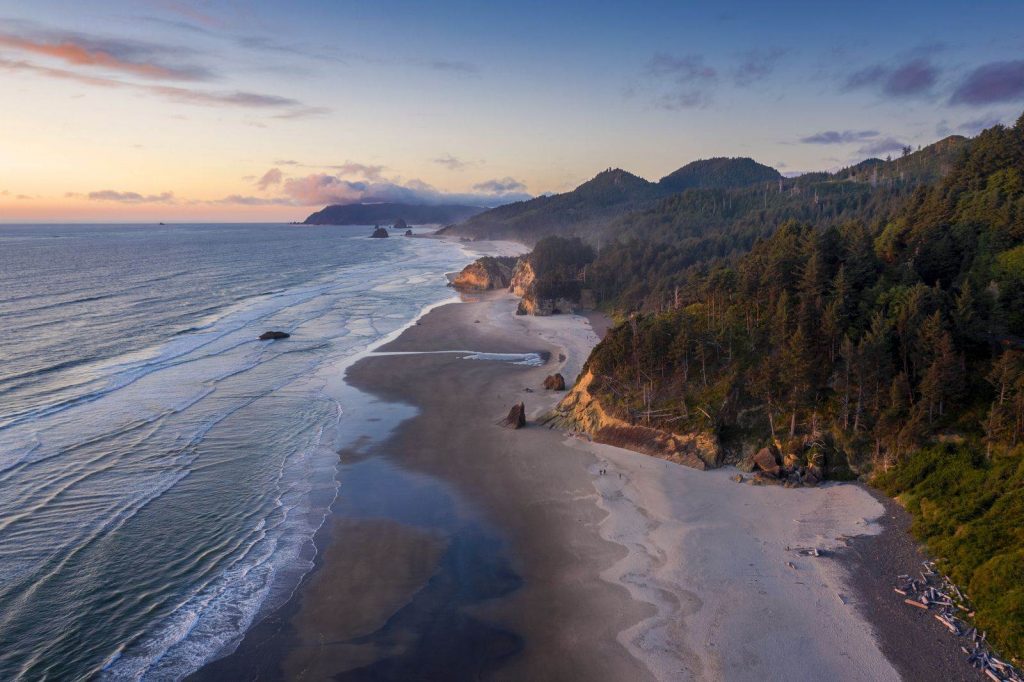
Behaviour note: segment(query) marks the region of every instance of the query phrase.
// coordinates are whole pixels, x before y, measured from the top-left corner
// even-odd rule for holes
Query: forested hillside
[[[738,189],[762,182],[773,182],[782,178],[777,171],[747,158],[716,158],[692,162],[654,183],[620,169],[608,169],[572,191],[502,206],[480,214],[460,224],[447,228],[442,232],[479,239],[492,238],[514,239],[531,245],[545,236],[578,236],[596,244],[616,238],[616,220],[637,211],[657,205],[659,200],[689,189]]]
[[[833,470],[874,475],[891,494],[902,495],[915,516],[915,529],[943,559],[942,567],[967,588],[977,605],[977,620],[1015,654],[1024,654],[1024,277],[1024,115],[1013,128],[992,127],[968,143],[943,141],[958,159],[940,181],[916,185],[905,178],[915,155],[904,158],[904,178],[893,161],[869,167],[871,182],[852,180],[866,171],[811,178],[774,192],[758,187],[739,192],[687,191],[620,225],[628,240],[605,247],[587,271],[587,283],[607,306],[630,318],[611,331],[588,360],[592,392],[621,418],[677,432],[701,432],[715,437],[737,458],[773,441],[785,452],[791,443],[815,441],[829,454]],[[927,149],[933,163],[948,160],[942,149]],[[917,177],[933,177],[923,164],[916,169]]]

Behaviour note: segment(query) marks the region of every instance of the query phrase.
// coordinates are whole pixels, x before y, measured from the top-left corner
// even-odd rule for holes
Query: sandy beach
[[[341,495],[318,539],[317,566],[286,606],[252,630],[235,653],[199,671],[198,679],[487,679],[602,680],[924,679],[955,666],[951,638],[925,638],[923,646],[947,652],[943,658],[909,667],[899,660],[915,652],[881,645],[871,600],[884,599],[886,577],[852,556],[847,545],[880,537],[885,506],[860,485],[836,484],[797,490],[736,484],[733,469],[702,472],[576,437],[532,423],[551,408],[562,394],[542,390],[543,377],[558,370],[573,380],[597,338],[588,319],[580,316],[516,317],[516,298],[494,291],[433,309],[396,339],[349,368],[346,382],[381,403],[411,405],[416,411],[385,438],[341,452]],[[521,399],[532,422],[522,430],[503,429],[496,423]],[[515,363],[514,354],[539,353],[549,359],[540,368]],[[505,360],[467,359],[465,354],[437,351],[470,351],[513,355]],[[798,548],[819,548],[824,557],[801,556]],[[903,528],[888,524],[886,534],[906,538]],[[899,628],[898,609],[885,621]],[[372,423],[372,408],[360,414]]]

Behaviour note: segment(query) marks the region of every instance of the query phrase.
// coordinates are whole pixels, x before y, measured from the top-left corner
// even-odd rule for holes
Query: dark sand
[[[955,637],[928,612],[903,604],[903,597],[893,591],[898,574],[914,575],[922,571],[922,562],[927,558],[909,532],[910,516],[897,502],[870,488],[870,493],[884,505],[886,511],[879,521],[883,528],[881,535],[853,537],[848,548],[840,553],[860,598],[858,602],[862,615],[869,621],[877,634],[882,651],[906,681],[923,681],[933,680],[954,681],[987,679],[981,672],[971,667],[959,647],[964,642]]]

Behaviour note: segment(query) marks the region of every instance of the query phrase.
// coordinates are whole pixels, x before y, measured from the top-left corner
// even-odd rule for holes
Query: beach
[[[953,639],[929,635],[915,642],[927,650],[883,646],[878,636],[904,627],[902,610],[877,615],[873,604],[890,591],[886,576],[851,553],[850,547],[878,547],[879,538],[907,538],[903,527],[882,522],[886,507],[860,484],[832,484],[796,490],[736,484],[732,468],[704,472],[575,437],[536,423],[564,394],[542,389],[544,377],[559,370],[571,383],[597,338],[590,320],[578,315],[543,317],[515,316],[516,298],[504,292],[487,292],[434,308],[395,339],[349,367],[345,381],[374,402],[360,413],[372,433],[376,406],[400,404],[414,409],[392,431],[341,451],[340,495],[318,536],[316,565],[290,601],[251,630],[233,654],[201,669],[196,679],[543,679],[547,680],[798,679],[888,680],[945,674],[955,663]],[[517,401],[524,401],[529,424],[516,431],[497,424]],[[521,363],[530,353],[547,359],[541,367]],[[817,548],[822,556],[803,556],[800,548]],[[469,359],[466,352],[495,354]],[[946,653],[932,659],[928,648]],[[912,666],[901,659],[924,658]]]

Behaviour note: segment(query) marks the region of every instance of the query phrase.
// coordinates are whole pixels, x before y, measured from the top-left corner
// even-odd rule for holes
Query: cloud
[[[234,194],[226,197],[208,202],[207,203],[230,205],[260,206],[271,205],[294,205],[294,202],[287,198],[283,197],[275,197],[269,198]]]
[[[43,66],[20,60],[11,60],[0,57],[0,69],[17,72],[31,73],[56,79],[76,82],[92,86],[128,90],[161,97],[175,102],[206,106],[221,106],[263,109],[284,109],[284,113],[300,111],[306,108],[302,103],[294,99],[277,95],[239,91],[211,91],[165,85],[141,84],[104,77],[82,74],[67,70]]]
[[[901,150],[906,144],[892,137],[886,137],[871,142],[858,149],[858,154],[869,156],[878,156],[892,152]]]
[[[894,67],[879,65],[868,66],[847,76],[843,88],[847,91],[862,89],[876,89],[882,94],[889,97],[898,98],[921,96],[929,94],[937,82],[941,71],[926,57],[914,57]]]
[[[49,58],[73,65],[112,71],[152,80],[203,81],[212,79],[216,76],[209,68],[187,61],[197,54],[191,49],[138,41],[100,37],[71,32],[42,30],[23,22],[4,22],[16,30],[0,30],[0,47]]]
[[[984,130],[1003,123],[1002,117],[992,115],[987,115],[963,123],[957,126],[958,131],[969,136],[975,136]]]
[[[505,177],[500,179],[492,179],[472,185],[475,191],[497,194],[504,194],[512,192],[520,192],[525,191],[527,185],[511,177]]]
[[[838,131],[830,130],[817,133],[801,138],[800,142],[806,144],[843,144],[856,142],[860,142],[874,138],[879,135],[879,131],[869,130],[854,131],[852,130]]]
[[[135,204],[144,203],[174,203],[174,196],[172,192],[164,192],[158,195],[144,195],[134,192],[126,192],[110,190],[88,192],[88,199],[96,201],[108,201]]]
[[[338,175],[351,175],[358,176],[373,181],[377,181],[382,180],[382,173],[385,168],[383,165],[365,164],[346,161],[345,163],[336,165],[323,166],[338,171]]]
[[[273,118],[286,120],[295,119],[315,117],[329,114],[332,110],[326,107],[314,107],[304,106],[274,115]]]
[[[950,104],[985,105],[994,103],[1018,101],[1024,98],[1024,60],[1014,60],[987,63],[975,69],[964,77],[954,91],[950,99]]]
[[[277,167],[268,170],[255,183],[260,191],[265,191],[272,185],[277,185],[282,182],[283,174]]]
[[[445,156],[432,159],[433,163],[440,165],[452,171],[461,170],[467,167],[468,163],[450,154],[443,155]]]
[[[279,160],[274,160],[275,165],[280,165],[291,166],[300,165],[298,161],[289,159],[283,159]]]
[[[717,83],[718,75],[715,69],[705,64],[703,55],[691,54],[678,57],[662,52],[657,52],[645,66],[645,75],[654,82],[656,91],[654,103],[657,107],[672,110],[707,106],[710,101],[712,88]]]
[[[502,190],[494,189],[487,183],[480,183],[480,189],[471,193],[456,193],[442,191],[420,180],[411,180],[404,182],[384,180],[376,181],[349,180],[330,173],[315,173],[306,176],[284,180],[282,188],[284,197],[296,205],[304,206],[349,203],[398,202],[431,204],[446,203],[459,203],[483,206],[492,206],[532,198],[527,194],[514,188],[517,184],[521,190],[523,185],[508,177],[496,182],[495,188],[501,186]]]
[[[747,86],[764,79],[773,73],[778,63],[788,51],[780,48],[769,48],[767,49],[754,49],[744,52],[741,56],[741,60],[733,72],[734,83],[739,86]]]

